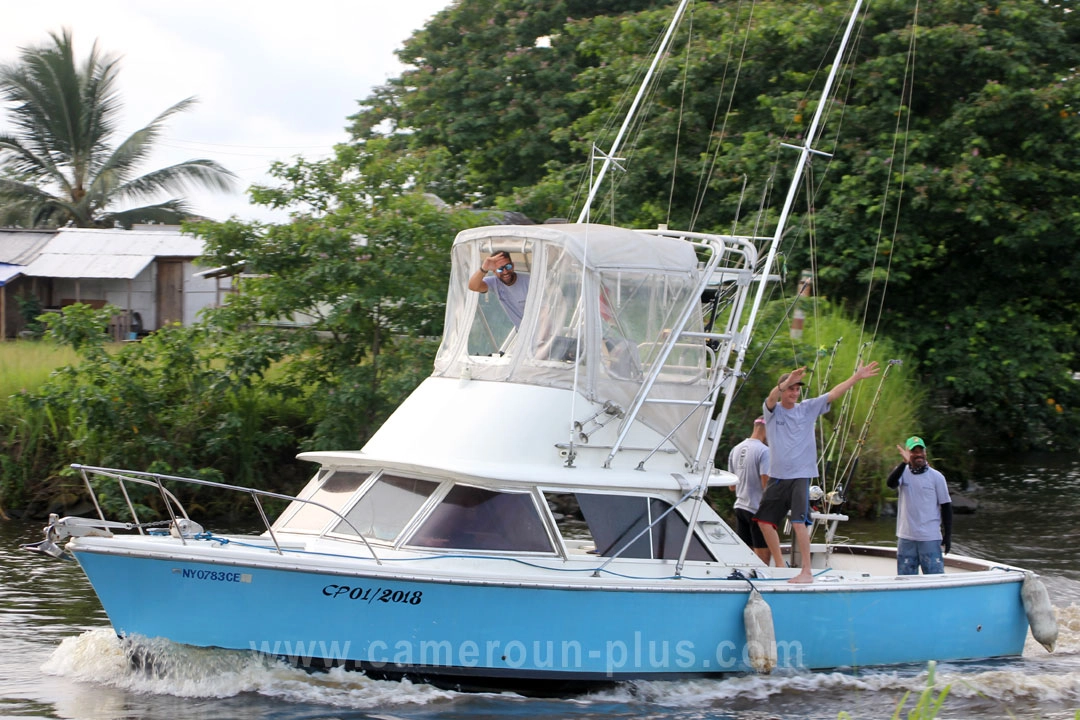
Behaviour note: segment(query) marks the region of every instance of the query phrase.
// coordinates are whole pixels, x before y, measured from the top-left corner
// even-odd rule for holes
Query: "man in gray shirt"
[[[777,526],[790,510],[792,527],[802,566],[799,574],[788,581],[794,583],[812,583],[809,534],[808,527],[812,522],[809,505],[809,479],[819,476],[815,438],[815,427],[818,416],[828,412],[832,403],[839,399],[859,381],[877,374],[879,364],[875,361],[856,370],[852,376],[835,386],[826,394],[800,402],[799,398],[806,368],[802,367],[780,376],[777,386],[771,390],[763,405],[770,448],[769,481],[754,519],[760,527],[776,565],[782,566]]]
[[[770,560],[770,552],[758,524],[751,520],[758,509],[764,488],[768,480],[769,458],[769,450],[766,444],[766,429],[764,417],[758,417],[754,422],[751,436],[739,443],[729,452],[728,469],[737,476],[737,484],[732,488],[736,494],[735,510],[737,535],[768,565]]]
[[[907,439],[904,446],[896,445],[904,461],[896,467],[887,479],[887,486],[898,490],[897,538],[897,571],[899,575],[915,575],[922,569],[923,574],[939,574],[944,572],[943,546],[945,555],[951,550],[952,514],[951,499],[944,476],[927,464],[925,443],[917,435]]]
[[[498,252],[485,259],[480,269],[469,278],[468,288],[474,292],[485,293],[493,288],[499,301],[515,328],[519,328],[522,320],[529,284],[529,275],[516,272],[507,252]],[[488,271],[496,273],[491,277],[485,276]]]

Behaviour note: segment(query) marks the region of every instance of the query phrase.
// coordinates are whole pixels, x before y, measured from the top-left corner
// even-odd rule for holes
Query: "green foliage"
[[[905,693],[900,700],[892,716],[892,720],[900,720],[901,716],[909,720],[934,720],[938,715],[952,686],[945,686],[940,693],[935,694],[936,661],[928,662],[926,685],[912,709],[908,711],[906,715],[902,714],[911,692]],[[851,714],[845,711],[839,711],[837,720],[851,720]]]
[[[293,458],[298,449],[358,448],[394,408],[429,372],[444,318],[450,244],[460,229],[489,221],[485,213],[454,211],[410,188],[416,164],[378,152],[384,144],[377,139],[362,147],[342,147],[330,161],[274,166],[280,186],[255,188],[253,193],[262,203],[293,210],[292,221],[277,226],[243,222],[203,223],[189,227],[207,238],[206,263],[235,266],[245,274],[223,307],[207,311],[203,324],[191,327],[170,326],[117,350],[106,349],[102,330],[114,310],[75,305],[49,319],[49,338],[78,349],[79,365],[59,369],[42,386],[15,395],[8,406],[0,500],[39,512],[44,505],[74,502],[81,492],[68,463],[132,468],[286,491],[294,489],[301,469]],[[194,491],[183,500],[216,514],[235,510],[214,495]],[[116,486],[106,483],[94,487],[102,506],[121,503]],[[160,497],[141,489],[134,501],[149,511],[160,510]]]
[[[570,147],[560,132],[586,109],[581,99],[573,96],[574,77],[596,58],[581,52],[578,35],[571,30],[593,18],[667,5],[660,0],[478,0],[456,3],[441,12],[404,44],[397,56],[411,68],[361,102],[361,110],[350,119],[352,136],[359,142],[388,134],[394,150],[425,159],[429,166],[423,177],[424,188],[453,203],[473,202],[491,208],[498,198],[540,181],[549,162],[565,156]],[[537,199],[511,208],[541,219],[552,216],[556,203]]]
[[[115,132],[121,107],[116,91],[119,59],[99,53],[96,42],[84,63],[77,65],[70,30],[59,34],[51,33],[51,44],[22,49],[19,62],[0,66],[0,96],[12,106],[9,111],[16,132],[0,135],[0,225],[60,227],[69,224],[79,227],[128,227],[139,222],[175,223],[189,216],[185,203],[179,199],[138,206],[150,197],[179,190],[188,185],[219,190],[231,189],[235,175],[209,159],[190,160],[141,175],[135,175],[159,138],[166,119],[191,107],[194,97],[175,104],[111,149],[110,140]]]
[[[258,376],[277,362],[281,378],[274,386],[285,396],[303,399],[314,421],[313,433],[302,442],[309,449],[359,447],[408,393],[429,373],[445,313],[450,245],[458,230],[486,221],[482,214],[444,209],[433,199],[408,188],[416,165],[385,154],[385,141],[376,140],[359,147],[342,147],[331,161],[275,166],[274,175],[284,183],[276,188],[256,188],[259,200],[296,211],[290,224],[271,226],[233,222],[197,226],[207,241],[207,261],[214,264],[242,263],[250,276],[226,306],[207,315],[208,324],[222,338],[227,363]],[[307,322],[280,327],[302,317]]]
[[[86,357],[95,358],[105,353],[104,346],[108,337],[106,333],[110,318],[122,311],[115,306],[108,305],[100,309],[95,309],[85,303],[76,303],[66,307],[62,313],[42,316],[48,330],[49,337],[58,344],[71,346],[77,353],[82,352]]]
[[[43,309],[40,299],[34,295],[20,295],[15,295],[15,300],[26,331],[36,337],[41,335],[45,329],[45,324],[40,317]]]
[[[1069,150],[1080,140],[1079,107],[1080,17],[1065,3],[953,0],[915,6],[902,0],[883,0],[869,6],[839,77],[840,96],[828,106],[818,147],[833,157],[814,159],[782,247],[796,267],[814,267],[819,291],[848,307],[883,307],[881,327],[919,367],[920,379],[944,415],[935,424],[963,432],[962,442],[998,448],[1068,447],[1080,442],[1080,336],[1075,329],[1080,297],[1073,289],[1080,274],[1078,197],[1080,158]],[[648,58],[646,53],[672,13],[668,4],[598,5],[594,12],[565,12],[556,0],[529,14],[515,0],[463,0],[439,15],[407,44],[400,57],[414,67],[366,100],[352,127],[358,140],[387,133],[388,150],[416,162],[416,183],[455,200],[477,198],[536,216],[575,217],[593,143],[607,148]],[[646,226],[661,222],[702,231],[771,231],[775,211],[758,211],[760,202],[785,187],[794,156],[779,143],[801,144],[817,105],[826,57],[851,6],[846,2],[695,3],[622,151],[627,172],[615,174],[593,214],[615,224]],[[551,48],[535,48],[534,37],[552,36]]]
[[[38,387],[11,396],[4,417],[5,456],[1,502],[22,505],[34,513],[53,503],[71,504],[82,489],[65,466],[71,463],[110,467],[126,467],[219,480],[257,487],[297,480],[291,456],[295,453],[295,435],[304,433],[304,409],[253,383],[251,378],[226,371],[205,329],[169,326],[140,341],[107,352],[102,342],[102,317],[110,312],[74,304],[61,315],[50,316],[49,339],[77,347],[79,364],[59,368]],[[98,486],[99,500],[106,505],[121,503],[115,483]],[[139,489],[134,501],[157,508],[162,500],[155,494]],[[231,512],[234,507],[214,505],[197,492],[190,498],[217,513]]]
[[[932,720],[936,718],[952,686],[946,686],[935,696],[935,686],[936,663],[932,660],[928,665],[926,685],[912,709],[904,716],[909,720]],[[910,693],[906,693],[899,702],[893,716],[893,720],[899,720]]]

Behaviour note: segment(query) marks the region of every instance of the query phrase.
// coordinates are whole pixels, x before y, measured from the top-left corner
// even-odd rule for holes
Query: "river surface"
[[[552,699],[525,698],[511,694],[462,694],[409,683],[371,680],[356,672],[307,673],[246,653],[198,649],[148,640],[144,652],[156,658],[151,669],[134,667],[78,566],[22,552],[17,545],[40,539],[40,523],[0,522],[0,718],[45,718],[183,720],[274,718],[284,720],[536,718],[730,720],[773,718],[836,718],[841,711],[853,718],[890,718],[907,692],[911,691],[903,717],[927,684],[927,667],[915,666],[843,672],[733,677],[729,679],[626,683],[587,695]],[[938,718],[1080,718],[1080,458],[1041,457],[983,465],[967,495],[979,503],[977,514],[956,516],[953,552],[996,559],[1040,572],[1057,613],[1060,631],[1057,650],[1052,656],[1029,638],[1022,657],[1007,660],[938,664],[934,696],[950,686]],[[894,520],[851,523],[841,532],[862,543],[893,543]]]

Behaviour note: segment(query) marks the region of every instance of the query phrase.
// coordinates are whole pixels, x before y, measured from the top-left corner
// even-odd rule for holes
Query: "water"
[[[142,641],[141,652],[156,659],[150,669],[132,666],[128,651],[109,628],[108,620],[78,566],[24,553],[17,545],[40,539],[40,523],[0,522],[0,718],[159,719],[163,720],[271,718],[285,720],[524,718],[734,720],[769,718],[835,718],[841,710],[856,718],[889,718],[909,690],[908,709],[926,684],[926,667],[913,666],[844,673],[813,673],[691,681],[626,683],[583,696],[531,700],[510,694],[460,694],[408,683],[371,680],[360,674],[340,671],[311,674],[244,653],[194,649],[159,641]],[[1021,658],[989,662],[942,664],[937,667],[937,689],[951,685],[939,718],[1076,718],[1080,704],[1080,562],[1075,531],[1080,525],[1080,458],[1025,458],[1023,463],[996,463],[982,467],[979,481],[967,494],[981,504],[977,514],[956,516],[953,550],[1027,567],[1042,574],[1058,614],[1060,633],[1057,652],[1051,656],[1030,639]],[[850,523],[845,532],[858,542],[893,543],[893,521]]]

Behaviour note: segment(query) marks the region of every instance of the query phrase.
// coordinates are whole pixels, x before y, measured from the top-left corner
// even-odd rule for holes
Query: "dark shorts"
[[[779,525],[790,510],[792,523],[812,524],[809,505],[809,478],[781,479],[770,477],[754,520],[759,523],[766,523],[775,527]]]
[[[748,510],[740,508],[735,508],[736,526],[736,532],[740,539],[750,547],[756,549],[760,549],[767,548],[767,544],[758,524],[753,521],[753,514]]]

